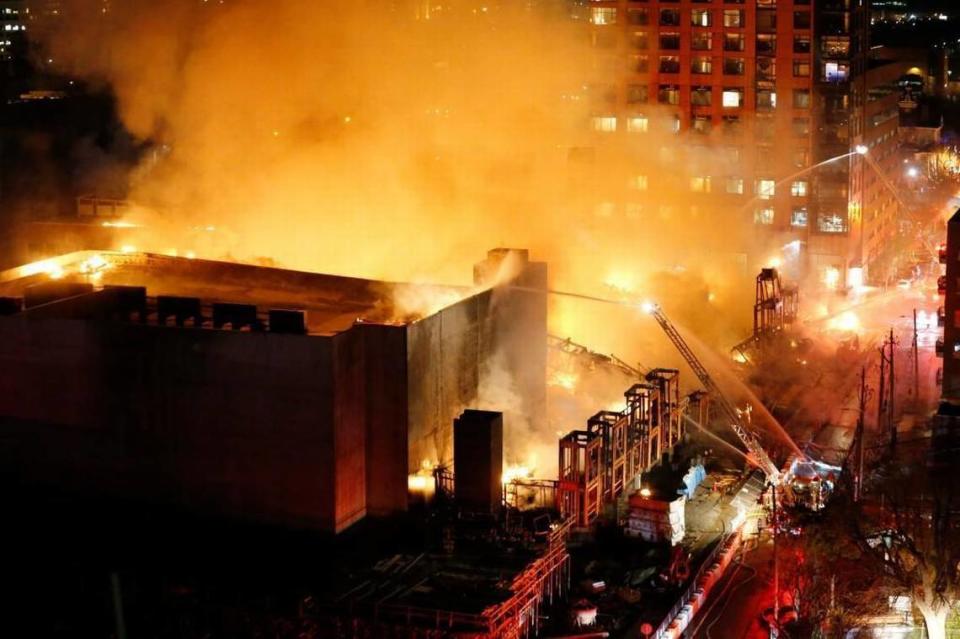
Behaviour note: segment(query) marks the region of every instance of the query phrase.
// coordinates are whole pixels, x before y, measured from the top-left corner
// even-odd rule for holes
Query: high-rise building
[[[630,177],[646,201],[624,200],[628,210],[641,211],[650,206],[682,215],[670,201],[703,202],[689,208],[729,217],[730,222],[753,228],[766,242],[747,242],[731,251],[749,253],[751,246],[793,246],[797,271],[813,272],[832,285],[858,279],[864,270],[869,242],[862,241],[867,217],[872,221],[879,206],[889,218],[889,193],[881,195],[871,161],[888,156],[896,141],[896,118],[887,118],[889,93],[874,90],[869,69],[869,2],[858,0],[596,0],[579,5],[589,26],[598,69],[610,69],[609,82],[598,81],[592,92],[592,126],[602,146],[627,147],[649,156],[666,152],[639,141],[646,132],[669,130],[682,137],[687,159],[671,179],[683,182],[690,195],[677,198],[677,185],[650,184],[646,176]],[[862,145],[872,157],[864,159],[855,150]],[[885,86],[890,78],[878,77]]]

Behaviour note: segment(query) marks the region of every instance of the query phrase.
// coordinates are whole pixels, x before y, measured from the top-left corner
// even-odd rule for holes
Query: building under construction
[[[364,517],[407,510],[407,477],[426,461],[443,464],[452,462],[453,418],[476,401],[492,355],[510,375],[528,420],[535,425],[544,413],[546,362],[546,293],[546,265],[529,261],[526,251],[494,250],[475,270],[476,288],[421,286],[141,253],[74,253],[0,272],[0,465],[18,482],[170,505],[184,510],[338,532]]]

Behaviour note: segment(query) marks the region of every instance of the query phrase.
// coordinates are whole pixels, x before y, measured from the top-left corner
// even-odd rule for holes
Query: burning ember
[[[534,471],[533,465],[517,464],[510,464],[505,467],[502,476],[502,484],[508,484],[515,480],[529,479],[533,477]]]

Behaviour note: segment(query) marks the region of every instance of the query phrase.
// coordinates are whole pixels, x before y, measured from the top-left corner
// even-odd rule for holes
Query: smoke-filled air
[[[385,279],[470,284],[471,266],[494,246],[523,247],[550,266],[551,287],[623,299],[656,298],[672,315],[714,347],[724,349],[748,336],[755,270],[782,248],[735,234],[752,225],[732,223],[753,213],[691,192],[691,179],[703,174],[722,174],[730,162],[713,134],[673,133],[673,119],[658,116],[655,94],[643,106],[638,135],[604,132],[596,122],[618,88],[594,79],[610,76],[609,59],[598,54],[574,5],[563,1],[448,2],[331,0],[172,0],[140,1],[65,0],[56,26],[33,29],[39,53],[67,74],[114,92],[124,126],[149,149],[126,179],[126,198],[134,204],[128,221],[144,228],[138,249],[273,264],[283,267]],[[568,299],[551,301],[550,332],[646,366],[681,365],[655,325],[634,310]]]

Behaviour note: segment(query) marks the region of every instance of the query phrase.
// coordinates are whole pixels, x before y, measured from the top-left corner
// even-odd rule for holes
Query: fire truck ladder
[[[765,474],[769,480],[776,482],[779,478],[779,470],[766,453],[757,438],[743,424],[739,413],[721,391],[700,361],[674,326],[665,315],[659,306],[653,305],[645,308],[654,318],[694,372],[706,391],[710,394],[729,420],[732,428],[751,456]]]

